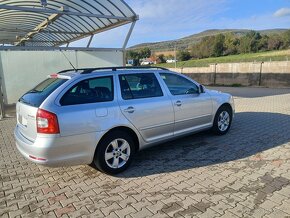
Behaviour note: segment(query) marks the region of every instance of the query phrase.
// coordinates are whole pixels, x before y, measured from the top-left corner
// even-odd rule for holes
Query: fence
[[[212,64],[208,67],[177,68],[171,68],[170,70],[182,73],[187,75],[199,82],[206,85],[232,85],[237,84],[247,86],[253,86],[276,87],[290,87],[290,61],[273,61],[271,62],[258,62],[232,63]]]

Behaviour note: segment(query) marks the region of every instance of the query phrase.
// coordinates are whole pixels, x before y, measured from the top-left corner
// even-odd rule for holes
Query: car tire
[[[229,106],[223,105],[225,106],[221,106],[216,113],[213,124],[212,131],[217,135],[222,135],[226,134],[229,130],[231,126],[232,120],[232,110]]]
[[[97,168],[101,171],[111,175],[117,174],[122,172],[128,168],[131,163],[135,153],[135,148],[134,141],[130,135],[126,132],[122,131],[113,131],[104,137],[100,142],[97,147],[94,158],[94,163]]]

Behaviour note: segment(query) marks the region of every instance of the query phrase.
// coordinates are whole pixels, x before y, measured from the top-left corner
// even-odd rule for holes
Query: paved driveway
[[[225,136],[215,136],[208,132],[190,136],[146,150],[138,154],[130,169],[116,177],[109,176],[101,173],[89,166],[80,166],[64,168],[47,168],[36,165],[22,158],[15,148],[13,134],[15,119],[10,118],[0,122],[0,217],[35,217],[40,215],[51,216],[77,217],[88,215],[92,217],[218,217],[290,217],[290,89],[228,88],[219,88],[235,94],[236,98],[236,116],[231,131]]]

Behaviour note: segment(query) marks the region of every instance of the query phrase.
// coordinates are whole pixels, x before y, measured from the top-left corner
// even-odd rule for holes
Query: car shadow
[[[215,136],[209,131],[198,133],[150,148],[142,151],[137,154],[135,159],[131,166],[124,172],[116,176],[118,177],[129,178],[152,175],[156,174],[173,172],[223,163],[238,160],[249,157],[258,153],[284,144],[290,142],[290,116],[284,114],[260,112],[244,112],[236,114],[231,130],[226,135],[220,136]]]
[[[235,97],[250,98],[254,98],[271,96],[282,95],[286,94],[290,94],[290,89],[288,88],[274,88],[254,87],[235,87],[217,86],[209,86],[206,88],[213,90],[217,90],[222,92],[229,93]]]

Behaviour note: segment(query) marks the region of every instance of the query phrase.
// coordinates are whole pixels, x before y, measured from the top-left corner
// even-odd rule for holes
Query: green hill
[[[207,67],[211,64],[220,63],[229,63],[250,62],[257,62],[284,61],[289,61],[290,59],[290,50],[288,49],[289,50],[274,51],[260,52],[256,53],[252,53],[233,55],[218,57],[213,57],[201,59],[199,59],[184,61],[177,62],[177,67],[179,68],[192,67]],[[157,66],[169,68],[174,68],[175,64],[173,63],[166,63],[162,64],[154,65]]]
[[[252,30],[244,29],[210,29],[212,30],[208,30],[195,34],[175,40],[166,41],[149,43],[144,43],[133,46],[127,49],[132,50],[143,48],[146,47],[150,49],[152,51],[163,51],[174,50],[175,44],[178,51],[179,50],[183,50],[188,48],[192,45],[200,41],[203,37],[220,34],[221,33],[233,33],[238,36],[242,36],[247,34],[247,33],[251,31]],[[288,29],[270,29],[266,30],[259,30],[260,34],[268,34],[266,35],[285,32]]]

